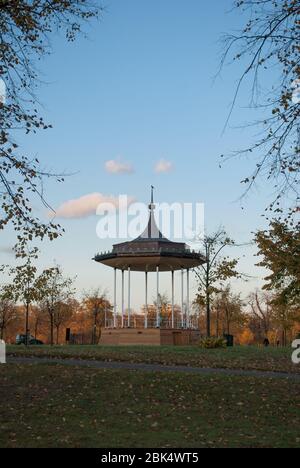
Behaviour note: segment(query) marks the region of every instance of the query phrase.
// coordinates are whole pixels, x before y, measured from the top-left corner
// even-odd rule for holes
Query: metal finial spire
[[[153,206],[154,202],[154,187],[155,186],[151,185],[151,203]]]

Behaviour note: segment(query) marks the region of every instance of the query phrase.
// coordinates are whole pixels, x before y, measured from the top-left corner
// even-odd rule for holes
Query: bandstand
[[[171,241],[162,235],[157,226],[154,213],[155,207],[152,187],[151,202],[149,206],[149,220],[145,231],[135,240],[114,245],[112,251],[96,255],[93,260],[114,269],[113,319],[110,327],[106,326],[101,335],[100,344],[112,345],[147,344],[159,345],[164,344],[189,344],[198,339],[200,332],[190,323],[190,300],[189,296],[190,280],[190,270],[206,262],[204,256],[198,252],[193,251],[184,243]],[[143,326],[136,327],[131,316],[131,272],[143,272],[145,279],[145,301]],[[171,320],[165,323],[161,320],[160,301],[160,272],[170,272],[171,288]],[[156,275],[156,317],[154,322],[149,320],[148,313],[149,309],[148,298],[148,276],[151,272]],[[181,309],[180,320],[175,316],[174,287],[174,271],[181,271]],[[117,271],[121,271],[121,316],[117,310]],[[127,273],[128,288],[127,293],[127,315],[125,311],[125,273]],[[186,304],[184,296],[184,289],[185,275],[186,277]]]

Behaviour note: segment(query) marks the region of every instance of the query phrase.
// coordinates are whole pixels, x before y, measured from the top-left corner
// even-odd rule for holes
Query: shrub
[[[200,340],[199,344],[200,348],[208,349],[225,348],[226,348],[227,344],[226,340],[225,340],[222,338],[212,337],[208,338],[208,337]]]

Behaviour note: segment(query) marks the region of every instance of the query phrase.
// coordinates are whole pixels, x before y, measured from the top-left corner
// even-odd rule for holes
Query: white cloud
[[[120,197],[108,196],[104,195],[100,193],[92,193],[83,196],[79,198],[70,200],[63,203],[57,208],[56,213],[56,218],[71,219],[76,219],[85,218],[96,214],[96,210],[100,204],[106,204],[111,205],[112,211],[116,208],[120,210],[125,208],[129,205],[134,201],[133,197],[127,197],[127,202],[124,197],[118,198]]]
[[[158,173],[168,173],[172,171],[174,167],[172,162],[168,161],[164,159],[162,159],[156,163],[155,168],[155,172]]]
[[[131,164],[126,162],[122,162],[121,159],[115,159],[117,160],[112,160],[106,161],[105,166],[106,171],[111,174],[130,174],[134,172],[134,168]]]
[[[3,246],[5,247],[0,247],[0,253],[11,255],[13,255],[14,254],[13,247],[7,246]]]

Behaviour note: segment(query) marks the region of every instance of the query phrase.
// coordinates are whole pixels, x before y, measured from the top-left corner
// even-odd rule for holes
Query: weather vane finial
[[[154,204],[154,187],[155,186],[151,185],[151,204]]]

